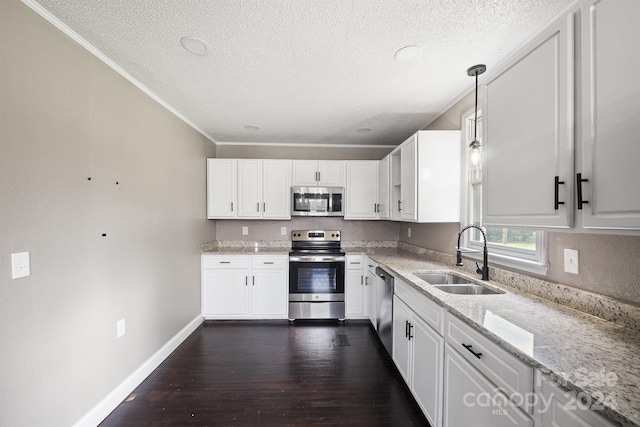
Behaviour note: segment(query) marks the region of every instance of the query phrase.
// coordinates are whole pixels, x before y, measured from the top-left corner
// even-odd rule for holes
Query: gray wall
[[[205,220],[205,158],[216,155],[212,144],[17,0],[2,0],[0,6],[0,426],[69,426],[81,418],[200,313],[199,243],[215,239],[215,222]],[[31,252],[31,277],[11,280],[10,254],[25,251]],[[126,335],[116,340],[116,321],[126,317]]]

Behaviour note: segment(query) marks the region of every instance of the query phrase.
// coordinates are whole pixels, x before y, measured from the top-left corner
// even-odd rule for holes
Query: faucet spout
[[[458,237],[456,257],[456,266],[463,266],[462,259],[462,254],[460,248],[460,240],[463,232],[471,228],[474,228],[480,231],[483,237],[484,244],[483,251],[483,265],[480,270],[482,276],[481,277],[482,280],[489,280],[488,259],[487,240],[486,235],[483,229],[479,226],[474,224],[470,224],[462,228],[462,230],[458,233]]]

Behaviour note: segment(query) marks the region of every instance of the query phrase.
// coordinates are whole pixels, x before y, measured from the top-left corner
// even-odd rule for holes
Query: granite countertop
[[[520,291],[497,282],[482,282],[473,275],[462,273],[453,266],[444,265],[407,252],[366,248],[351,248],[347,253],[366,253],[391,273],[414,287],[427,297],[446,308],[449,312],[496,342],[519,358],[545,373],[553,376],[555,383],[575,391],[581,396],[591,396],[591,403],[603,403],[603,411],[608,417],[624,426],[640,427],[640,331],[623,324],[611,322]],[[504,290],[505,294],[489,295],[458,295],[446,293],[437,289],[415,276],[412,272],[444,271],[450,270],[484,284]]]

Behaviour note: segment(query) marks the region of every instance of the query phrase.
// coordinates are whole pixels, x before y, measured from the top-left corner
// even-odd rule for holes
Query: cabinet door
[[[640,145],[637,140],[640,133],[640,81],[636,72],[640,67],[640,27],[637,20],[640,15],[640,1],[599,0],[588,0],[582,9],[582,80],[583,88],[582,165],[581,170],[582,178],[589,181],[582,183],[583,199],[589,202],[583,205],[583,226],[587,228],[603,228],[640,229],[640,192],[636,189],[640,180],[640,169],[637,164],[640,157]]]
[[[378,161],[347,161],[346,207],[345,219],[377,219],[378,178]]]
[[[401,195],[401,208],[400,215],[403,220],[416,220],[416,208],[417,190],[416,183],[417,161],[417,149],[416,134],[408,142],[404,143],[401,149],[401,172],[401,187],[400,191]]]
[[[238,160],[238,216],[244,218],[260,218],[262,215],[261,209],[262,209],[262,160]]]
[[[361,270],[356,270],[354,269],[350,270],[346,269],[345,294],[345,313],[347,318],[360,317],[365,315],[364,297],[365,293],[364,278]]]
[[[291,184],[291,160],[264,160],[262,168],[263,174],[262,178],[263,204],[263,218],[276,219],[291,219],[291,194],[290,190]]]
[[[411,389],[416,400],[426,416],[431,426],[438,427],[442,425],[442,418],[443,366],[444,339],[417,316],[413,316],[413,355],[411,359]]]
[[[390,219],[390,156],[386,156],[378,162],[378,217],[381,219]]]
[[[394,295],[393,300],[393,345],[392,357],[405,382],[410,385],[410,342],[408,338],[409,327],[411,320],[411,311],[404,302]]]
[[[251,279],[251,298],[252,304],[251,309],[252,317],[259,318],[272,318],[285,319],[288,315],[288,274],[286,269],[274,269],[272,270],[254,270]]]
[[[217,318],[224,318],[245,317],[250,314],[249,301],[248,270],[211,270],[207,269],[202,271],[202,313],[204,317]]]
[[[319,180],[318,184],[322,186],[339,187],[345,187],[345,161],[319,161],[318,164]]]
[[[301,160],[294,160],[292,163],[293,172],[292,175],[292,185],[297,186],[317,186],[317,180],[318,176],[317,172],[317,161]]]
[[[389,188],[390,194],[390,218],[393,220],[401,220],[401,200],[402,196],[401,192],[402,188],[402,181],[401,171],[402,167],[401,160],[401,150],[398,148],[389,155],[390,161],[390,184]]]
[[[448,344],[445,349],[444,374],[444,401],[443,424],[446,427],[470,426],[474,425],[481,426],[504,427],[523,426],[532,427],[533,423],[532,419],[519,409],[491,383],[484,377],[455,351]]]
[[[237,169],[236,171],[237,164],[236,160],[224,159],[207,159],[207,217],[211,219],[220,218],[233,218],[237,216],[236,190]]]
[[[542,425],[545,427],[613,427],[616,425],[593,410],[589,409],[589,404],[584,405],[577,396],[575,392],[564,390],[549,381],[546,376],[541,376],[541,396],[539,409],[542,414]],[[592,403],[602,404],[594,399],[590,399]]]
[[[483,168],[483,225],[510,225],[534,227],[570,227],[573,216],[573,99],[574,73],[573,15],[569,13],[566,18],[548,30],[526,47],[519,56],[504,67],[492,73],[484,85],[484,138],[482,142],[484,163]]]

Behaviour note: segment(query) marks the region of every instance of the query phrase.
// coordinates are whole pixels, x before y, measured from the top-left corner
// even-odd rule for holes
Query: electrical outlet
[[[244,226],[242,228],[242,235],[248,235],[248,227]]]
[[[117,322],[117,338],[119,338],[126,334],[125,323],[125,318],[121,319]]]
[[[579,274],[579,264],[578,251],[571,249],[564,249],[564,271],[568,273],[575,274]]]
[[[281,230],[280,231],[281,235],[286,236],[287,234],[287,228],[285,227],[281,227]]]
[[[408,227],[407,231],[408,235],[408,237],[411,237],[411,232],[412,234],[411,229],[411,227]]]

